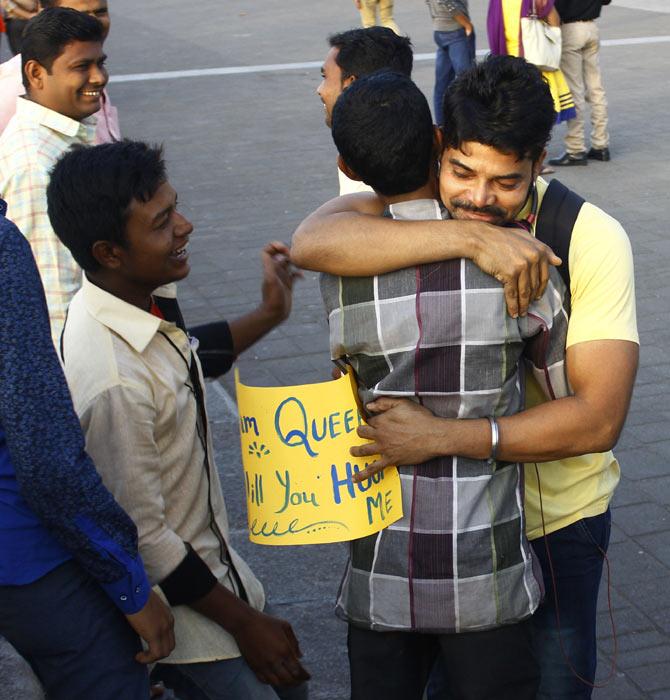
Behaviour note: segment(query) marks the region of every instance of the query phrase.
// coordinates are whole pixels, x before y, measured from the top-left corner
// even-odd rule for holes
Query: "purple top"
[[[495,55],[507,55],[508,53],[506,46],[502,0],[489,0],[489,5],[487,19],[487,29],[489,45],[491,53]],[[553,8],[555,0],[535,0],[536,10],[539,18],[545,18]],[[531,13],[533,0],[522,0],[521,5],[521,17],[528,17]],[[523,48],[521,40],[518,42],[523,56]]]

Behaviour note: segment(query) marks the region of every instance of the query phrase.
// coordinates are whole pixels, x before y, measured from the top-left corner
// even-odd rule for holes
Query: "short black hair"
[[[410,78],[413,64],[413,54],[412,45],[409,37],[396,35],[390,28],[375,26],[374,27],[354,29],[330,35],[328,39],[330,46],[340,49],[335,60],[342,71],[342,80],[352,76],[360,78],[383,69],[403,74]]]
[[[364,182],[383,195],[390,196],[411,193],[425,185],[430,175],[431,161],[433,157],[433,125],[429,105],[424,95],[410,79],[402,74],[383,71],[354,81],[338,98],[333,109],[332,135],[342,159]]]
[[[535,163],[549,141],[556,116],[549,86],[538,69],[523,58],[490,55],[482,62],[462,73],[451,83],[444,97],[444,123],[442,127],[445,147],[459,148],[464,142],[476,142],[490,146],[504,153],[515,154],[518,159],[530,158]]]
[[[74,41],[103,43],[103,25],[96,19],[84,13],[69,8],[53,7],[44,10],[39,13],[27,23],[23,34],[21,52],[22,78],[24,86],[28,91],[29,83],[25,71],[25,67],[28,61],[35,60],[50,73],[54,62],[64,50],[66,45]]]
[[[122,246],[126,244],[125,228],[132,200],[148,202],[167,179],[162,147],[135,141],[126,140],[96,146],[75,146],[58,160],[52,171],[47,189],[48,214],[54,231],[63,244],[68,248],[81,268],[92,273],[100,266],[91,252],[95,241],[105,240]]]

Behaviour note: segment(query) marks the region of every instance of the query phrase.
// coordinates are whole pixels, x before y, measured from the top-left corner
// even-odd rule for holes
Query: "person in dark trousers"
[[[137,528],[106,489],[84,447],[84,439],[51,337],[44,293],[30,247],[15,225],[5,218],[6,205],[0,199],[0,287],[4,291],[0,311],[0,632],[28,660],[51,700],[79,698],[146,700],[149,696],[149,678],[145,665],[167,656],[175,645],[171,612],[150,587],[137,547]],[[148,643],[148,650],[142,651],[140,636]]]

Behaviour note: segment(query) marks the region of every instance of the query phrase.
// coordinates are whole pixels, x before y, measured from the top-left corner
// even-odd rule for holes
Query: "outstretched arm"
[[[290,258],[300,267],[345,276],[365,276],[385,273],[405,267],[454,258],[468,258],[503,284],[508,311],[512,317],[525,314],[530,301],[542,295],[547,285],[549,266],[560,264],[560,259],[544,244],[520,229],[502,228],[476,221],[398,221],[380,217],[384,206],[374,194],[356,194],[330,200],[304,220],[294,233]]]

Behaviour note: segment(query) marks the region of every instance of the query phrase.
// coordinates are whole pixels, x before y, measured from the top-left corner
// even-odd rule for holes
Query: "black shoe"
[[[585,152],[574,154],[566,153],[557,158],[553,158],[548,161],[550,165],[557,166],[565,166],[582,165],[584,166],[588,164],[587,155]]]
[[[608,147],[606,147],[601,149],[591,148],[587,154],[587,158],[591,159],[605,162],[610,161],[610,152]]]

